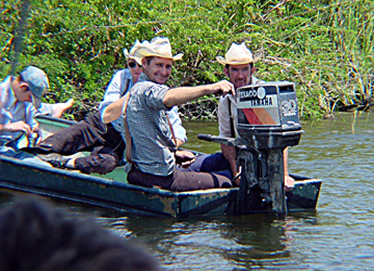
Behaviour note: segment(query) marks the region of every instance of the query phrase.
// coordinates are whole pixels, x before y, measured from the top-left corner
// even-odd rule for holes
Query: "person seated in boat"
[[[50,167],[50,165],[32,154],[19,150],[18,143],[25,134],[31,141],[41,139],[41,132],[38,123],[35,119],[36,109],[40,107],[42,96],[49,87],[49,81],[47,76],[44,71],[34,66],[29,66],[16,77],[12,76],[7,77],[0,85],[0,101],[1,106],[0,111],[0,155],[3,155],[23,160],[31,163]]]
[[[164,84],[170,79],[173,62],[182,59],[183,53],[173,56],[169,39],[164,37],[156,37],[149,42],[144,41],[135,54],[137,61],[142,62],[143,73],[139,78],[138,83],[124,97],[108,106],[103,113],[103,122],[108,123],[122,116],[125,126],[124,139],[126,143],[126,158],[129,162],[126,167],[128,174],[127,179],[129,183],[150,187],[157,187],[174,191],[183,191],[214,188],[232,187],[231,180],[224,176],[206,172],[181,171],[177,166],[177,162],[187,162],[194,158],[177,151],[177,146],[172,127],[168,120],[167,113],[172,107],[209,94],[218,94],[225,95],[229,93],[234,94],[234,86],[229,82],[225,80],[213,84],[190,87],[182,87],[170,88]]]
[[[239,44],[233,43],[225,55],[225,57],[217,56],[217,61],[224,66],[223,71],[235,88],[235,92],[239,88],[247,85],[264,83],[253,75],[256,70],[254,66],[254,59],[251,52],[244,43]],[[225,145],[221,144],[221,152],[209,155],[205,155],[198,157],[193,165],[186,170],[209,172],[213,171],[224,175],[234,180],[239,173],[236,162],[237,153],[235,147]],[[219,99],[218,112],[219,136],[226,137],[234,137],[239,136],[236,129],[237,123],[237,109],[236,96],[229,94]],[[289,176],[288,167],[288,152],[286,147],[284,154],[284,163],[285,189],[291,189],[294,185],[294,179]]]
[[[0,210],[0,270],[5,271],[15,270],[22,271],[42,270],[47,271],[106,271],[110,270],[123,271],[156,271],[161,269],[157,259],[150,252],[146,246],[141,243],[125,239],[100,225],[94,217],[78,217],[64,208],[57,208],[49,202],[38,197],[28,197],[16,198],[16,201]]]
[[[124,49],[124,53],[128,68],[117,71],[112,78],[107,88],[102,101],[99,106],[99,112],[93,115],[88,116],[83,120],[50,136],[40,143],[36,151],[50,154],[40,154],[39,157],[46,161],[50,162],[53,166],[60,168],[66,168],[79,170],[84,173],[93,173],[105,174],[110,172],[118,166],[122,160],[125,147],[125,144],[121,136],[121,132],[123,129],[123,120],[117,120],[105,125],[101,120],[100,114],[109,104],[120,99],[137,81],[142,71],[141,65],[135,61],[134,53],[141,42],[137,41],[130,50]],[[175,105],[169,113],[170,120],[174,128],[179,145],[183,144],[187,139],[186,132],[179,117],[178,109]],[[61,155],[71,155],[81,151],[91,151],[91,155],[71,158]]]

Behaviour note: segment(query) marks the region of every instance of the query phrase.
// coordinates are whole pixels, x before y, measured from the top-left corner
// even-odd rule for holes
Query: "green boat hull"
[[[0,156],[0,187],[38,194],[45,196],[98,206],[112,208],[123,211],[147,215],[167,217],[179,217],[233,215],[240,213],[237,209],[237,200],[240,188],[218,189],[213,189],[184,192],[174,192],[156,188],[149,188],[128,184],[126,180],[126,172],[120,167],[106,175],[89,175],[74,171],[31,165],[17,159]],[[322,180],[295,176],[296,181],[294,189],[286,193],[288,212],[294,212],[316,210]],[[40,120],[42,128],[53,131],[52,127],[58,130],[70,124],[48,119]],[[271,208],[262,204],[259,199],[259,207],[249,213],[271,212]]]

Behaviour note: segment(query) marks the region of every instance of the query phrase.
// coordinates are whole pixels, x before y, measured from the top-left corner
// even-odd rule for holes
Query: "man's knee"
[[[77,158],[75,162],[75,167],[84,173],[93,173],[91,172],[102,174],[106,174],[112,171],[117,167],[118,163],[118,161],[115,156],[114,156],[110,154],[96,154],[98,155],[93,155],[85,157]]]
[[[205,156],[201,162],[200,172],[211,172],[220,171],[224,170],[229,169],[229,165],[222,153],[219,152]]]

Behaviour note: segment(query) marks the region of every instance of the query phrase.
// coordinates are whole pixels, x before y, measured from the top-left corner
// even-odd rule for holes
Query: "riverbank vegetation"
[[[286,80],[296,82],[300,116],[304,119],[314,119],[333,114],[336,110],[348,110],[367,109],[373,104],[374,72],[374,16],[374,3],[369,0],[302,1],[280,0],[234,0],[181,0],[140,1],[136,0],[92,0],[88,1],[60,0],[30,1],[30,7],[26,13],[21,12],[24,0],[9,0],[0,3],[0,79],[9,74],[14,56],[14,36],[24,36],[23,48],[18,60],[17,71],[30,64],[39,66],[49,74],[51,89],[44,99],[49,102],[65,101],[72,97],[78,102],[66,117],[80,119],[88,112],[95,110],[115,70],[124,68],[125,59],[122,50],[131,47],[136,39],[142,40],[160,36],[170,37],[174,54],[184,52],[184,59],[176,63],[169,86],[192,85],[215,82],[223,78],[222,66],[214,59],[218,55],[224,55],[232,42],[246,42],[258,61],[256,76],[267,81]],[[181,115],[191,119],[215,118],[217,98],[205,97],[181,108]],[[28,19],[22,29],[17,28],[23,14]]]

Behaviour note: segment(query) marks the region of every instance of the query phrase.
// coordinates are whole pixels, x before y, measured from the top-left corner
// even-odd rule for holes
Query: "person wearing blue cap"
[[[38,108],[40,108],[42,96],[49,87],[49,81],[47,76],[44,71],[34,66],[29,66],[20,73],[18,77],[10,76],[0,83],[0,155],[3,155],[20,159],[35,164],[49,166],[51,165],[41,160],[32,154],[22,151],[18,149],[18,143],[24,134],[29,138],[35,137],[41,139],[41,133],[38,127],[38,123],[34,118]]]

